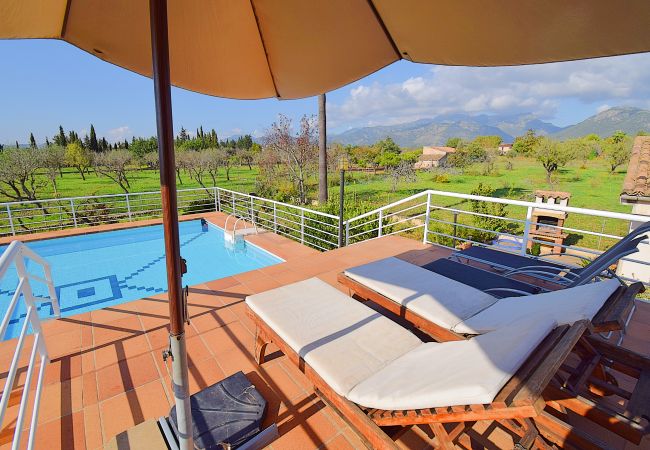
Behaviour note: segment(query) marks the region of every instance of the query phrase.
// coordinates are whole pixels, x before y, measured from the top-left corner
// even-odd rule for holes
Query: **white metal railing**
[[[424,243],[435,244],[453,248],[463,242],[506,248],[524,255],[529,254],[531,245],[536,243],[553,247],[578,259],[599,254],[629,232],[630,222],[649,222],[650,217],[639,215],[524,201],[432,190],[427,190],[349,219],[345,223],[345,243],[350,244],[393,234],[409,233],[420,235]],[[544,225],[549,229],[557,230],[566,236],[562,243],[550,243],[531,233],[532,213],[535,208],[565,212],[569,217],[562,226]],[[650,267],[650,262],[636,258],[632,255],[623,260]],[[497,215],[498,205],[505,207],[505,215]],[[487,206],[471,208],[473,204]],[[488,220],[492,226],[485,226]]]
[[[17,286],[0,325],[0,342],[4,337],[22,298],[25,308],[25,314],[16,343],[16,348],[7,373],[0,401],[0,428],[1,430],[12,393],[21,396],[12,443],[12,450],[20,448],[23,427],[27,413],[31,395],[31,386],[35,371],[38,370],[35,383],[35,390],[32,402],[27,448],[33,448],[45,369],[49,359],[39,316],[37,303],[51,302],[55,317],[60,317],[60,310],[49,263],[19,241],[13,241],[0,258],[0,282],[13,264],[17,274]],[[27,343],[30,327],[33,334],[30,356],[26,368],[27,372],[22,389],[14,391],[14,386],[21,361],[21,355]],[[49,293],[49,298],[35,296],[32,288],[31,281],[45,284]],[[37,275],[28,269],[27,260],[42,268],[43,276]]]
[[[8,236],[62,229],[155,218],[162,217],[162,208],[159,191],[150,192],[76,197],[23,202],[0,203],[0,236]],[[298,206],[217,187],[185,189],[178,190],[178,209],[181,214],[200,213],[220,211],[240,217],[251,222],[257,226],[297,240],[305,244],[321,250],[328,250],[338,246],[338,217],[333,215]]]
[[[643,222],[649,220],[646,216],[590,209],[431,190],[430,189],[343,221],[343,245],[388,235],[408,233],[421,236],[423,242],[453,247],[462,242],[501,246],[510,245],[509,249],[524,254],[531,244],[547,244],[530,233],[532,212],[536,208],[567,212],[570,217],[562,227],[547,225],[549,229],[559,228],[569,237],[565,242],[554,244],[557,248],[583,257],[598,254],[628,232],[630,221]],[[320,250],[329,250],[338,247],[339,223],[337,216],[294,205],[217,187],[178,190],[178,207],[181,214],[221,211]],[[160,217],[162,213],[159,191],[7,203],[0,204],[0,235],[10,235]],[[493,210],[500,204],[508,211],[504,218]],[[473,204],[487,205],[486,208],[472,208]],[[647,264],[629,257],[625,260]]]

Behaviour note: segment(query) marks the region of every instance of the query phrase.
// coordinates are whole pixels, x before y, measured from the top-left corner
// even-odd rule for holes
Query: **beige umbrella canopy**
[[[650,51],[650,0],[627,0],[621,3],[608,0],[502,0],[495,2],[472,0],[177,0],[169,2],[169,35],[172,85],[220,97],[247,99],[274,97],[287,99],[311,96],[341,87],[402,58],[415,62],[451,65],[486,66],[531,64]],[[0,38],[49,38],[62,39],[104,60],[146,76],[151,76],[149,0],[0,0]]]

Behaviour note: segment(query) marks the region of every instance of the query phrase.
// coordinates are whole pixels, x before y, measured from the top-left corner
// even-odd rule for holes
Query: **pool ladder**
[[[238,224],[241,223],[245,225],[245,218],[236,216],[235,214],[230,214],[226,219],[224,227],[224,233],[226,241],[231,243],[235,243],[238,237],[244,240],[244,236],[252,234],[260,234],[256,224],[252,220],[252,227],[237,229]],[[231,218],[235,218],[236,219],[233,226],[232,231],[229,231],[228,224]]]

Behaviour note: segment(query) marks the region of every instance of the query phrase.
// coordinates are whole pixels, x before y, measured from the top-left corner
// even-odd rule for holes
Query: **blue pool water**
[[[163,232],[162,225],[157,225],[31,242],[26,244],[50,263],[63,317],[103,308],[167,291]],[[199,220],[180,222],[181,256],[187,260],[188,271],[183,277],[183,285],[194,285],[282,262],[279,258],[249,243],[232,248],[225,243],[223,230],[210,224],[204,229]],[[0,284],[0,318],[4,316],[17,284],[17,274],[12,266]],[[24,302],[20,301],[4,339],[9,339],[18,335],[25,313]],[[47,297],[47,290],[44,285],[32,281],[35,294]],[[43,318],[52,314],[51,304],[41,304],[39,313]],[[28,262],[28,267],[37,275],[43,275],[38,264]],[[7,247],[1,246],[0,253]]]

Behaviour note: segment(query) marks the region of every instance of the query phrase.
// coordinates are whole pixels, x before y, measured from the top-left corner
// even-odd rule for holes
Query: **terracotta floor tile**
[[[94,352],[96,369],[100,369],[116,363],[124,359],[148,353],[151,349],[147,337],[143,334],[137,336],[104,344]]]
[[[111,439],[116,435],[121,432],[148,419],[156,419],[161,416],[169,414],[170,404],[167,399],[161,380],[155,380],[132,391],[118,395],[100,403],[100,409],[102,420],[102,424],[103,434],[105,442]]]
[[[257,372],[260,374],[262,379],[270,386],[283,402],[289,401],[299,397],[303,397],[307,392],[297,383],[293,379],[284,369],[281,365],[276,362],[271,363],[258,366]]]
[[[36,432],[34,447],[36,449],[59,450],[81,450],[86,449],[85,436],[84,413],[80,411],[49,422],[40,424]],[[24,432],[21,441],[21,446],[27,442],[28,437],[28,433]]]
[[[50,339],[46,341],[47,349],[51,359],[55,359],[67,355],[78,353],[82,347],[81,337],[82,333],[80,328],[76,330],[57,334],[55,339]]]
[[[44,423],[81,410],[83,406],[83,382],[81,377],[77,377],[61,383],[54,383],[49,385],[43,386],[39,414],[39,423]]]
[[[49,384],[68,380],[72,378],[80,376],[82,373],[82,354],[75,354],[68,356],[60,356],[62,357],[52,359],[45,369],[44,380],[44,384]]]
[[[100,346],[108,342],[112,342],[133,337],[144,333],[140,320],[138,317],[134,315],[123,318],[114,320],[109,323],[102,323],[94,324],[93,329],[93,346]]]
[[[102,448],[104,442],[102,436],[101,417],[98,404],[83,408],[83,410],[85,433],[85,438],[86,448],[89,450],[94,450]]]
[[[228,277],[217,280],[211,281],[204,283],[208,288],[217,291],[233,286],[240,283],[233,277]]]
[[[159,378],[159,374],[151,354],[147,353],[146,354],[131,358],[98,370],[96,373],[97,378],[98,398],[100,402],[110,398],[121,393],[127,392]]]
[[[310,403],[309,405],[294,413],[285,421],[279,427],[280,437],[273,444],[274,448],[289,449],[299,449],[318,448],[322,443],[327,441],[336,435],[336,430],[325,416],[322,411],[325,407],[323,403],[319,401]]]
[[[238,318],[234,315],[233,311],[226,307],[222,306],[218,306],[210,310],[204,310],[198,315],[191,316],[191,324],[197,332],[202,333],[233,322]]]
[[[226,377],[214,358],[210,358],[201,361],[195,365],[189,368],[189,373],[190,395],[191,395],[209,386],[222,380]],[[164,379],[164,383],[170,387],[171,379],[168,373]]]
[[[83,402],[83,406],[85,407],[96,404],[98,401],[97,381],[96,372],[91,372],[82,374],[83,390],[82,396]]]
[[[355,448],[348,440],[343,434],[339,434],[325,444],[323,448],[330,450],[355,450]],[[356,448],[361,448],[360,446]]]

